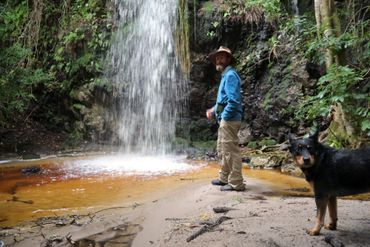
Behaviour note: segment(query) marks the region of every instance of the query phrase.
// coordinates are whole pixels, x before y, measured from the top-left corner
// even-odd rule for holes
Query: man
[[[210,54],[208,58],[216,67],[217,71],[222,72],[222,78],[219,87],[215,106],[205,112],[208,119],[216,118],[219,124],[217,146],[217,151],[221,161],[221,169],[219,173],[219,178],[212,181],[213,185],[221,186],[221,191],[241,191],[245,190],[245,186],[243,182],[241,154],[238,144],[238,135],[237,135],[241,125],[242,111],[242,102],[240,90],[241,82],[240,78],[234,68],[231,66],[235,61],[235,60],[229,48],[221,46],[216,52]]]

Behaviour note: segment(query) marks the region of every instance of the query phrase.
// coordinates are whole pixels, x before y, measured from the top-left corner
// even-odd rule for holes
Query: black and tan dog
[[[325,228],[331,230],[335,230],[337,226],[337,196],[343,196],[356,194],[370,192],[370,148],[351,150],[344,149],[338,150],[322,144],[318,142],[318,132],[306,138],[298,139],[292,135],[289,136],[290,146],[290,152],[292,153],[295,164],[303,171],[306,179],[310,184],[314,192],[317,209],[317,221],[314,227],[306,232],[312,235],[318,235],[323,225],[327,206],[329,210],[330,222]]]

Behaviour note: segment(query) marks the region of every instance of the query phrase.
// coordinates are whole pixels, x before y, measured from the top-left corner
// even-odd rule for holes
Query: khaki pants
[[[229,121],[221,120],[221,122],[218,131],[217,149],[218,155],[221,160],[221,169],[219,173],[220,179],[222,182],[230,184],[235,190],[240,190],[244,189],[244,186],[242,172],[242,163],[240,150],[238,144],[238,135],[237,135],[241,125],[241,121]]]

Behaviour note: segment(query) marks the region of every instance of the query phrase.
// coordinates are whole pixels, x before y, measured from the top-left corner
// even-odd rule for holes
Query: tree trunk
[[[341,34],[341,27],[339,19],[337,13],[335,5],[334,0],[314,0],[315,8],[314,6],[318,34],[319,38],[324,37],[322,38],[328,39],[334,37],[339,37]],[[329,46],[325,52],[326,69],[331,68],[329,67],[334,64],[344,65],[344,52],[342,51],[337,52],[337,51],[330,47]]]
[[[339,37],[341,34],[341,28],[340,21],[338,17],[334,0],[315,0],[314,3],[315,15],[318,35],[319,39],[329,39],[335,37]],[[331,126],[334,132],[339,132],[343,134],[340,136],[350,142],[351,138],[350,137],[354,135],[354,129],[348,120],[348,115],[344,112],[341,104],[337,102],[337,104],[331,107],[334,109],[334,122]],[[325,57],[326,67],[327,71],[333,64],[341,65],[345,65],[344,50],[337,51],[331,47],[328,47],[325,52]]]
[[[322,23],[321,18],[321,4],[322,0],[314,0],[314,6],[315,14],[317,29],[317,33],[319,38],[320,38],[320,34],[321,24]]]

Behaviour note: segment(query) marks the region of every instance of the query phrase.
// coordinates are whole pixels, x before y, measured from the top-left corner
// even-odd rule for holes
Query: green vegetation
[[[293,46],[293,54],[322,69],[323,71],[316,83],[313,93],[307,93],[301,96],[299,103],[299,110],[294,112],[294,120],[297,124],[304,119],[308,125],[313,125],[321,119],[327,117],[334,108],[339,107],[341,115],[345,118],[344,123],[332,125],[328,142],[339,147],[348,145],[355,146],[366,141],[370,136],[370,88],[369,84],[370,44],[370,21],[368,17],[369,6],[364,4],[360,1],[355,1],[337,4],[337,12],[343,26],[341,34],[335,29],[336,35],[322,35],[326,32],[324,24],[318,30],[314,11],[308,11],[298,18],[291,16],[277,8],[268,6],[275,6],[276,1],[263,1],[265,6],[260,5],[278,22],[278,27],[268,42],[270,63],[269,67],[270,77],[276,77],[276,66],[282,61],[281,54],[286,53],[286,47]],[[325,66],[327,62],[327,53],[329,51],[338,57],[325,71]],[[258,57],[259,51],[253,51],[247,57],[254,63]],[[265,97],[264,106],[268,107],[271,96],[271,91]],[[248,5],[259,1],[245,1]],[[285,80],[289,79],[289,74],[284,74]],[[349,126],[339,126],[344,124]],[[350,139],[355,140],[351,143]]]
[[[216,32],[215,29],[216,31],[218,27],[219,29],[220,23],[218,21],[214,21],[213,23],[212,21],[212,30],[211,30],[207,32],[207,36],[211,37],[209,38],[214,38],[216,36]]]
[[[222,8],[224,11],[223,17],[228,18],[232,17],[232,18],[237,20],[241,20],[245,23],[253,23],[253,22],[257,23],[265,16],[267,21],[273,21],[278,18],[281,14],[281,4],[279,0],[268,0],[270,1],[262,0],[224,0]]]
[[[45,0],[38,0],[32,1],[20,0],[12,1],[8,0],[4,3],[0,3],[0,128],[6,128],[15,123],[21,123],[34,116],[46,123],[56,127],[68,121],[73,122],[68,115],[69,108],[75,103],[69,96],[70,91],[95,80],[102,72],[102,61],[104,57],[112,27],[104,1],[96,0],[57,1]],[[59,116],[62,111],[66,117]]]
[[[213,1],[208,1],[204,3],[203,6],[203,10],[207,13],[211,13],[214,9],[214,5]]]
[[[318,80],[315,94],[304,97],[301,103],[300,111],[295,116],[299,118],[305,116],[307,120],[314,121],[319,117],[327,116],[333,107],[338,107],[342,108],[342,113],[347,122],[344,127],[347,137],[351,139],[357,139],[362,136],[365,137],[370,137],[370,127],[369,123],[370,113],[370,88],[369,84],[370,44],[370,23],[365,14],[369,11],[370,6],[363,6],[360,1],[354,1],[350,3],[339,5],[338,12],[339,17],[344,25],[343,32],[335,36],[316,35],[312,35],[314,27],[305,27],[304,32],[306,38],[310,38],[303,44],[306,49],[304,52],[305,57],[314,63],[324,66],[327,58],[323,54],[329,50],[338,57],[335,63],[329,65],[325,74]],[[326,32],[322,26],[318,31],[319,34]],[[334,134],[339,136],[341,131],[336,129]],[[345,143],[341,145],[337,143],[336,146],[343,146]],[[351,145],[358,145],[354,143]]]
[[[250,141],[247,146],[248,148],[255,149],[260,148],[264,146],[272,146],[277,144],[277,142],[273,139],[263,139],[259,141]]]
[[[206,26],[205,32],[210,40],[218,40],[225,23],[251,26],[251,34],[243,41],[235,40],[240,49],[234,52],[239,59],[237,69],[245,78],[259,70],[263,70],[269,83],[264,91],[262,106],[267,113],[270,109],[271,103],[278,95],[282,98],[289,97],[289,89],[297,84],[293,75],[299,62],[310,64],[318,68],[313,77],[308,79],[314,84],[297,99],[297,106],[282,107],[277,117],[284,117],[284,123],[297,127],[303,120],[306,126],[312,125],[332,112],[333,107],[338,107],[345,118],[345,128],[338,122],[331,126],[332,135],[328,139],[330,143],[336,146],[353,145],[348,140],[349,134],[360,142],[368,141],[370,134],[370,33],[369,6],[360,0],[348,1],[336,1],[336,12],[327,18],[340,18],[341,28],[329,28],[324,21],[321,25],[317,25],[313,8],[304,10],[298,18],[288,13],[286,6],[280,0],[231,0],[194,2],[194,12],[197,5],[211,20]],[[66,130],[71,133],[70,138],[71,142],[85,138],[84,120],[80,113],[86,109],[88,103],[85,97],[94,98],[93,92],[96,87],[112,90],[112,86],[102,79],[103,63],[111,35],[115,30],[112,18],[113,8],[109,7],[112,2],[104,0],[85,0],[63,1],[41,0],[8,0],[0,3],[0,131],[24,124],[31,119],[38,121],[55,130]],[[188,1],[181,0],[177,30],[177,47],[182,59],[183,71],[189,72],[190,64],[189,38],[192,31],[187,24],[189,20]],[[196,143],[197,140],[207,141],[215,138],[214,130],[210,130],[207,122],[200,121],[196,124],[192,123],[187,126],[195,134],[187,139],[191,140],[200,148],[213,147],[214,143]],[[264,38],[258,38],[255,29],[261,30],[266,23],[270,28]],[[257,146],[262,144],[250,141],[250,146]],[[336,57],[330,64],[328,56]]]
[[[196,142],[192,142],[191,145],[196,148],[202,150],[215,150],[217,145],[216,141],[200,141]]]

